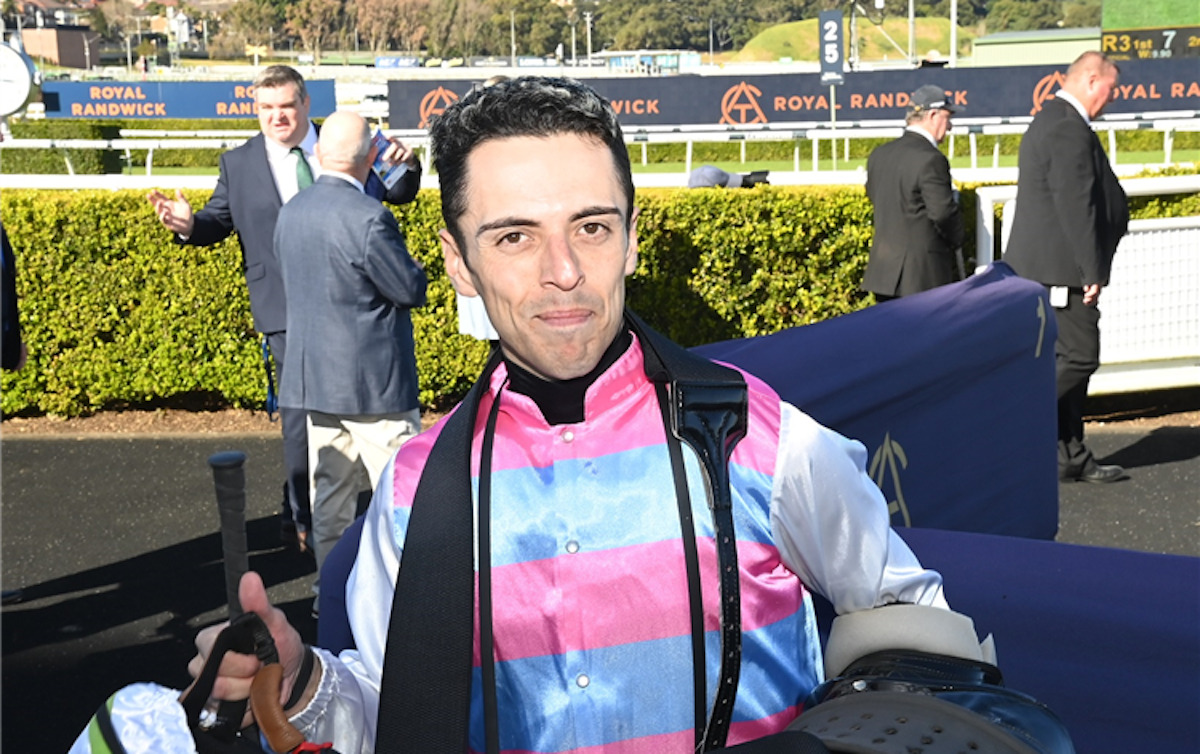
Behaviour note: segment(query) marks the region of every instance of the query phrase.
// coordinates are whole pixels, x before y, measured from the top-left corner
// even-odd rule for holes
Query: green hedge
[[[79,415],[110,407],[153,404],[183,396],[203,396],[223,405],[259,407],[264,397],[264,377],[235,239],[207,248],[174,245],[157,222],[142,192],[6,190],[0,198],[0,211],[17,253],[22,325],[30,353],[29,364],[19,373],[4,373],[0,381],[3,413]],[[629,304],[652,324],[685,345],[766,334],[867,307],[872,298],[858,290],[872,235],[870,205],[860,187],[767,187],[746,191],[640,190],[639,265],[628,283]],[[413,312],[422,403],[432,408],[447,408],[467,390],[486,358],[487,344],[458,334],[454,292],[445,275],[437,232],[442,226],[438,193],[424,190],[415,203],[396,210],[412,253],[426,265],[430,278],[427,306]],[[1144,200],[1135,207],[1135,218],[1200,213],[1200,194]],[[966,187],[962,198],[968,229],[967,259],[973,258],[975,193]],[[184,191],[195,207],[204,204],[208,192]]]

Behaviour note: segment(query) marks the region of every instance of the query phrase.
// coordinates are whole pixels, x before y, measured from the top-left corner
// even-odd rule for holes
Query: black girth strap
[[[748,396],[747,387],[741,373],[697,356],[652,331],[633,314],[627,317],[643,346],[646,373],[653,382],[669,384],[671,433],[696,452],[705,471],[709,504],[712,511],[719,573],[721,616],[721,663],[713,708],[703,732],[698,730],[697,751],[705,751],[723,746],[727,737],[736,697],[741,661],[740,589],[728,463],[735,445],[745,434],[747,428]],[[701,605],[695,604],[699,589],[691,589],[693,615],[701,611]],[[693,624],[693,643],[704,641]],[[696,690],[698,705],[704,693],[702,684]],[[703,657],[702,645],[693,653]],[[696,676],[698,682],[704,678],[702,669]]]
[[[447,421],[433,447],[415,493],[392,610],[381,685],[376,753],[463,751],[467,748],[470,700],[474,582],[474,515],[471,491],[471,444],[480,401],[500,357],[494,353],[484,372],[456,412]],[[695,627],[701,611],[697,566],[688,565],[692,606],[694,658],[696,662],[697,750],[707,750],[724,745],[736,697],[741,653],[740,594],[727,460],[747,429],[747,389],[740,373],[694,355],[651,330],[638,317],[627,313],[626,322],[642,344],[647,377],[666,388],[671,405],[663,410],[670,420],[669,444],[686,443],[697,453],[703,468],[715,526],[721,590],[721,670],[711,716],[705,724],[703,626]],[[496,745],[495,720],[488,727],[489,749]],[[494,705],[486,705],[485,716],[497,717]],[[695,538],[687,520],[682,536]]]

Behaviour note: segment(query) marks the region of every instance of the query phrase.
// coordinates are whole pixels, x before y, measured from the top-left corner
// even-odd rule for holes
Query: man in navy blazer
[[[266,337],[273,358],[276,381],[282,390],[281,374],[287,348],[286,327],[287,310],[281,269],[272,245],[279,209],[299,191],[302,171],[308,183],[321,170],[313,155],[318,131],[309,118],[310,101],[302,75],[288,66],[276,65],[266,68],[253,83],[261,134],[221,156],[218,184],[205,207],[195,214],[179,190],[173,200],[156,190],[147,196],[163,226],[175,233],[176,243],[205,246],[220,242],[236,231],[241,245],[254,325]],[[283,535],[286,540],[297,539],[303,550],[310,519],[306,429],[303,412],[283,408],[280,413],[284,442],[284,458],[287,477],[283,507]],[[388,191],[374,174],[366,190],[374,197],[398,204],[413,201],[420,186],[421,166],[412,151],[395,138],[384,159],[394,163],[404,162],[409,170]]]
[[[0,223],[0,249],[2,256],[0,263],[0,297],[2,332],[0,339],[3,355],[1,367],[5,370],[20,370],[27,360],[27,350],[21,336],[16,285],[16,266],[14,253],[1,221]]]
[[[424,269],[409,255],[394,214],[363,192],[376,152],[367,123],[355,113],[340,110],[325,121],[316,150],[323,170],[318,181],[282,207],[274,236],[275,249],[282,266],[286,295],[305,304],[288,309],[287,328],[291,342],[283,373],[281,406],[307,412],[310,468],[313,474],[311,538],[319,569],[345,529],[353,522],[364,470],[372,490],[399,445],[421,431],[417,377],[410,309],[425,304],[427,279]]]
[[[1058,409],[1058,464],[1060,481],[1113,482],[1127,477],[1121,466],[1099,464],[1084,442],[1083,412],[1090,377],[1099,366],[1100,342],[1098,302],[1102,288],[1108,284],[1114,252],[1128,228],[1129,212],[1125,194],[1090,123],[1113,98],[1119,75],[1118,67],[1100,52],[1084,52],[1068,69],[1062,88],[1044,104],[1024,135],[1020,147],[1017,203],[1005,258],[1018,274],[1046,285],[1057,325],[1056,374]]]
[[[883,300],[909,295],[958,280],[956,256],[964,240],[964,226],[952,184],[949,163],[937,146],[946,135],[953,112],[941,87],[926,84],[911,94],[905,132],[900,138],[876,148],[868,158],[866,190],[874,208],[874,236],[862,287]]]

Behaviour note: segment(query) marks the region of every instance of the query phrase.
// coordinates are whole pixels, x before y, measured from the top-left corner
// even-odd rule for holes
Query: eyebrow
[[[504,217],[480,225],[475,232],[475,237],[478,238],[490,231],[515,227],[538,227],[540,223],[531,219],[514,216]],[[571,215],[570,219],[572,222],[586,218],[611,215],[621,216],[621,211],[615,206],[596,205],[596,206],[587,207]]]

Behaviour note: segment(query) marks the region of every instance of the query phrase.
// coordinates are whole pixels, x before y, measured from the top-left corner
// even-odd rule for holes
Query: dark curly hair
[[[464,251],[466,246],[457,222],[465,211],[466,162],[472,150],[488,140],[517,137],[549,137],[560,134],[574,134],[595,139],[609,148],[626,200],[626,221],[632,216],[634,193],[629,156],[618,120],[609,103],[591,88],[573,79],[527,76],[500,81],[489,86],[475,88],[434,120],[430,128],[433,160],[439,177],[443,217],[447,228]]]

